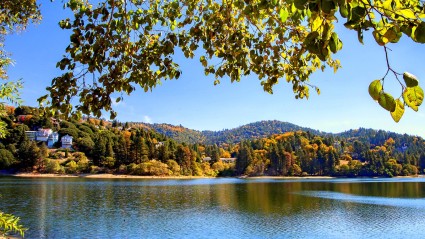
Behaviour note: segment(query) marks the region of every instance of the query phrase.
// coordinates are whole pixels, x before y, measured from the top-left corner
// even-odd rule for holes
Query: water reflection
[[[424,238],[425,234],[414,228],[425,227],[423,217],[425,210],[425,180],[421,178],[412,180],[381,179],[377,180],[363,179],[287,180],[267,179],[253,180],[231,179],[161,180],[149,180],[62,178],[55,179],[37,178],[0,178],[0,209],[13,213],[21,217],[24,224],[30,227],[27,238],[232,238],[348,238],[388,238],[397,238],[398,234],[410,238]]]

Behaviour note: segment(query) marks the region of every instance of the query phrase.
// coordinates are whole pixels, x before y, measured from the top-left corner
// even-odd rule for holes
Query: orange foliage
[[[388,145],[386,146],[390,145],[394,145],[395,143],[394,139],[390,137],[390,138],[387,139],[385,143],[385,145]]]
[[[203,146],[198,146],[198,148],[199,152],[204,153],[205,151],[205,147]]]
[[[7,105],[6,104],[5,109],[6,113],[9,115],[13,115],[15,110],[15,107]]]
[[[91,124],[95,125],[99,125],[100,124],[100,120],[92,118],[91,118],[87,120],[89,121],[88,122]]]

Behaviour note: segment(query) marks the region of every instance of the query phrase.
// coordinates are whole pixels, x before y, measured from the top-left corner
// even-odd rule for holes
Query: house
[[[72,143],[73,137],[68,135],[66,135],[61,138],[62,148],[70,149],[72,147]]]
[[[39,129],[36,133],[36,140],[39,141],[47,142],[48,141],[48,137],[53,133],[52,129]]]
[[[48,136],[47,145],[50,148],[52,148],[55,143],[58,142],[59,134],[56,132],[54,132]]]
[[[157,149],[162,146],[164,146],[164,142],[158,142],[157,144],[156,142],[155,148]]]
[[[220,160],[224,163],[235,163],[236,162],[236,158],[220,158]]]
[[[37,131],[25,131],[26,136],[28,139],[28,140],[32,141],[36,140],[36,135]]]

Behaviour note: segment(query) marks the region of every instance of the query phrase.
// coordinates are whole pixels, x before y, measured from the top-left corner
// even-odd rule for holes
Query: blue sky
[[[395,123],[388,112],[371,99],[367,90],[369,84],[372,80],[381,78],[387,72],[384,50],[375,43],[369,32],[365,32],[365,45],[361,45],[357,40],[357,32],[346,30],[341,23],[336,29],[344,43],[344,48],[334,57],[341,60],[342,67],[335,75],[332,70],[315,73],[310,82],[321,89],[320,97],[312,90],[310,100],[295,100],[292,90],[292,85],[283,80],[275,86],[273,95],[264,92],[256,76],[243,78],[239,83],[230,83],[230,79],[222,79],[220,85],[214,86],[214,77],[205,77],[202,67],[197,59],[189,60],[182,58],[178,60],[183,73],[179,80],[165,81],[151,92],[146,93],[140,88],[113,107],[118,112],[118,121],[137,121],[142,122],[180,124],[186,127],[199,130],[217,130],[234,128],[247,123],[263,120],[280,120],[328,132],[339,132],[354,128],[362,127],[387,130],[402,133],[425,136],[425,108],[420,108],[418,113],[406,108],[405,114],[399,123]],[[54,77],[60,75],[60,71],[54,66],[61,59],[69,40],[69,32],[61,30],[57,24],[71,12],[62,9],[62,4],[59,0],[52,3],[45,1],[41,9],[44,18],[40,24],[30,26],[26,31],[7,37],[6,48],[11,54],[16,64],[8,69],[10,79],[23,79],[25,83],[21,94],[25,105],[37,106],[37,98],[47,93],[45,89]],[[408,71],[416,75],[420,80],[422,88],[425,77],[425,45],[415,43],[404,35],[398,44],[389,45],[391,66],[398,72]],[[395,96],[401,95],[401,89],[393,78],[387,78],[384,88]],[[105,118],[110,117],[106,113]]]

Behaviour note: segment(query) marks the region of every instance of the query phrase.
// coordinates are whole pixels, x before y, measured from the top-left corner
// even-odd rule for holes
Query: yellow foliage
[[[220,157],[223,158],[230,158],[231,156],[231,154],[227,151],[221,148],[219,149],[220,151]]]

